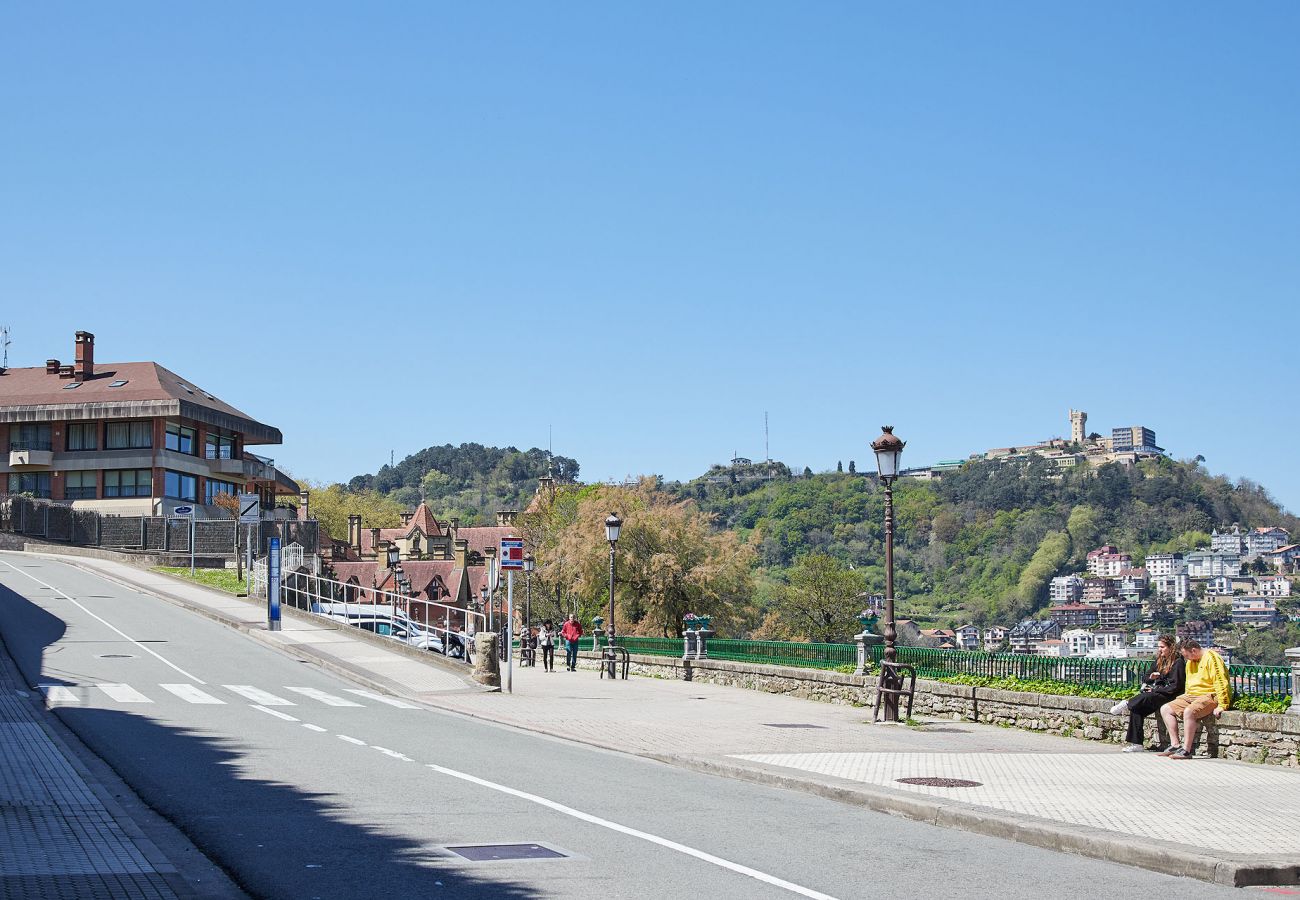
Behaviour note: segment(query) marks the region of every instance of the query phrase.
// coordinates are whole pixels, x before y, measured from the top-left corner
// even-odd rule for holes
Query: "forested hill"
[[[1042,458],[1023,463],[975,461],[935,482],[900,481],[895,487],[898,595],[907,597],[907,615],[936,624],[1009,623],[1046,605],[1050,577],[1083,568],[1087,552],[1106,542],[1139,558],[1156,551],[1184,551],[1208,544],[1211,528],[1239,524],[1243,527],[1278,525],[1300,534],[1300,519],[1284,513],[1261,486],[1210,475],[1199,464],[1160,458],[1128,470],[1116,464],[1058,472]],[[665,488],[693,499],[723,527],[736,529],[756,547],[760,563],[777,579],[802,553],[824,551],[865,575],[868,590],[883,591],[883,493],[872,477],[832,473],[775,481],[702,479]]]

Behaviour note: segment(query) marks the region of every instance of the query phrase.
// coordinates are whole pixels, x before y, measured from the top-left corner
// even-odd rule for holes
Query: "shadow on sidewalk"
[[[343,898],[441,896],[460,899],[527,900],[540,894],[526,884],[495,875],[490,879],[472,872],[436,846],[446,840],[435,833],[422,842],[391,832],[383,821],[362,825],[346,820],[342,797],[300,790],[290,782],[306,766],[328,765],[329,759],[282,759],[283,782],[252,778],[240,772],[239,755],[258,752],[256,746],[236,748],[227,740],[193,730],[170,728],[143,715],[75,706],[58,706],[52,710],[89,749],[110,765],[148,805],[171,822],[242,888],[254,897]],[[56,642],[66,634],[64,622],[15,592],[0,585],[0,648],[7,649],[28,685],[83,685],[89,681],[59,668]],[[380,787],[369,809],[381,806],[385,795]],[[454,808],[436,818],[453,824]],[[428,812],[438,812],[431,787]]]

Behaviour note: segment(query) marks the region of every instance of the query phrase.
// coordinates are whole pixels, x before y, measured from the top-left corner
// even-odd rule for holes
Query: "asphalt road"
[[[31,687],[43,690],[55,714],[139,794],[254,896],[296,898],[438,897],[458,898],[755,898],[816,897],[1039,898],[1046,894],[1230,896],[1233,890],[899,819],[803,794],[712,777],[395,701],[281,654],[217,623],[56,561],[0,552],[0,636]],[[548,859],[468,862],[445,848],[484,844],[534,844],[563,855]]]

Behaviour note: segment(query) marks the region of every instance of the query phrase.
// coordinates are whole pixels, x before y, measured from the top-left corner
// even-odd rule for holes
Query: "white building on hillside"
[[[1200,550],[1187,554],[1186,558],[1187,573],[1190,578],[1208,578],[1214,576],[1223,575],[1234,577],[1241,574],[1242,562],[1240,554],[1228,552],[1219,552]]]
[[[1084,628],[1075,628],[1063,632],[1061,639],[1065,645],[1066,655],[1074,657],[1087,655],[1093,648],[1095,644],[1093,633]]]
[[[1153,579],[1157,577],[1178,574],[1186,574],[1186,565],[1182,553],[1170,553],[1168,554],[1153,554],[1146,557],[1145,567],[1149,576]]]
[[[1051,578],[1049,593],[1052,605],[1077,604],[1082,597],[1084,580],[1076,575],[1069,575]]]
[[[1151,594],[1157,596],[1164,596],[1167,600],[1177,603],[1185,602],[1189,589],[1189,577],[1185,574],[1168,574],[1170,575],[1152,576],[1150,583]]]

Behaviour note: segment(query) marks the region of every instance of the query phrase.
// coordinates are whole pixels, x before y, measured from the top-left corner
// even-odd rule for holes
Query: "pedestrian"
[[[1184,693],[1162,706],[1160,712],[1166,724],[1172,744],[1160,754],[1175,759],[1189,759],[1193,757],[1195,741],[1201,721],[1211,715],[1218,717],[1231,705],[1231,689],[1226,666],[1220,656],[1212,650],[1204,650],[1196,640],[1184,640],[1179,649],[1186,663],[1186,672]],[[1181,746],[1178,740],[1180,717],[1183,723],[1183,736]]]
[[[566,667],[568,671],[576,671],[579,642],[584,633],[583,629],[574,613],[569,615],[561,630],[561,636],[565,643],[566,655]]]
[[[1112,715],[1128,714],[1129,721],[1124,752],[1137,752],[1143,750],[1144,719],[1183,693],[1185,689],[1185,670],[1186,662],[1178,652],[1176,640],[1173,635],[1162,635],[1158,640],[1158,652],[1151,671],[1144,677],[1139,694],[1116,704],[1111,710]],[[1170,747],[1170,743],[1152,748],[1162,752]]]
[[[556,637],[552,619],[545,619],[538,630],[537,640],[541,650],[544,672],[554,672],[554,645]]]

